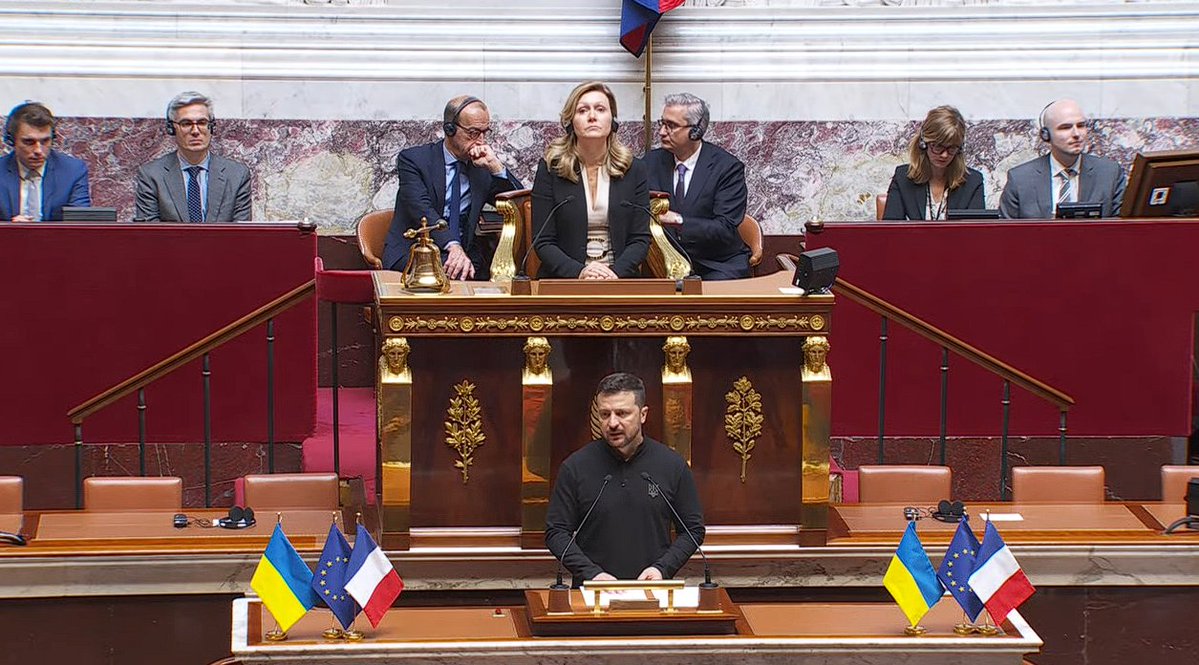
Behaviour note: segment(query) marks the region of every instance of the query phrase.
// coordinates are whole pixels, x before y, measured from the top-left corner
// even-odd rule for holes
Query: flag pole
[[[652,31],[648,37],[645,53],[645,69],[643,90],[644,96],[644,115],[643,119],[644,133],[644,144],[643,153],[648,152],[652,144],[653,131],[652,126],[652,69],[653,47]]]

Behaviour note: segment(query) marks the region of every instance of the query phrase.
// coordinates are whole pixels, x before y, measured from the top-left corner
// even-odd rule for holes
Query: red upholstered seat
[[[315,257],[316,288],[318,300],[339,303],[372,303],[374,296],[372,276],[372,272],[367,270],[325,270],[321,257]]]
[[[866,465],[859,467],[859,498],[862,503],[911,503],[934,504],[940,500],[951,498],[952,474],[950,467],[921,465]]]

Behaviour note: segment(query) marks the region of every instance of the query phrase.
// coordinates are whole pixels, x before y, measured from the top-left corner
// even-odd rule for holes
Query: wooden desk
[[[745,541],[822,544],[827,520],[831,374],[805,371],[805,340],[830,335],[832,295],[801,296],[782,272],[759,278],[704,284],[704,294],[629,294],[620,282],[603,285],[614,289],[607,295],[508,295],[506,284],[458,282],[444,295],[414,295],[403,290],[399,273],[378,270],[373,274],[380,332],[378,397],[384,547],[395,550],[440,547],[516,547],[541,551],[549,490],[562,460],[584,443],[600,437],[591,412],[596,384],[611,371],[631,371],[644,379],[651,416],[645,426],[647,435],[675,448],[693,467],[711,544],[728,532]],[[482,438],[466,463],[450,439],[447,422]],[[524,347],[534,341],[545,345],[549,370],[530,380]],[[668,344],[685,345],[684,371],[668,372]],[[386,344],[406,350],[389,370]],[[745,463],[733,444],[753,449]],[[732,422],[760,423],[760,428],[727,425]],[[822,354],[814,364],[826,369]]]
[[[967,505],[972,528],[981,540],[984,524],[981,515],[987,510],[999,516],[1017,515],[1022,519],[996,521],[996,525],[1007,544],[1087,543],[1142,543],[1158,539],[1160,528],[1154,520],[1140,518],[1139,513],[1123,503],[1085,504],[1040,504],[993,503]],[[830,534],[835,542],[849,544],[897,543],[906,525],[903,515],[904,504],[851,504],[834,506]],[[918,523],[917,530],[923,543],[943,545],[950,541],[957,525],[923,517]]]
[[[1037,651],[1043,642],[1018,613],[1013,613],[1003,636],[992,638],[954,636],[952,628],[961,615],[952,603],[939,603],[923,622],[930,634],[917,638],[903,637],[904,616],[894,605],[873,603],[834,604],[802,603],[742,604],[738,634],[726,636],[566,638],[531,638],[523,607],[397,608],[388,613],[377,630],[366,629],[370,638],[359,643],[329,642],[319,636],[333,618],[325,609],[311,612],[292,629],[286,642],[266,642],[262,632],[273,624],[256,600],[238,599],[233,604],[233,655],[244,664],[294,665],[327,662],[340,657],[359,663],[391,663],[436,662],[446,665],[476,665],[482,661],[508,664],[585,661],[596,665],[718,665],[733,661],[745,665],[817,664],[824,665],[892,665],[897,663],[1019,665],[1024,654]]]

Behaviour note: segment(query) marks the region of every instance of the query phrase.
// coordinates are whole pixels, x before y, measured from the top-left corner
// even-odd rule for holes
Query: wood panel
[[[413,377],[412,525],[418,527],[520,526],[521,434],[521,391],[522,341],[515,338],[493,338],[481,344],[478,340],[421,338],[411,340],[412,352],[410,359]],[[453,465],[459,454],[446,444],[446,416],[455,385],[464,380],[475,384],[474,397],[479,400],[485,441],[474,453],[475,462],[469,467],[469,480],[464,485],[461,471]]]

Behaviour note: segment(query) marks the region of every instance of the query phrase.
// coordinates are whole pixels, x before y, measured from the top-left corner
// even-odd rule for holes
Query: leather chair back
[[[738,230],[741,238],[751,252],[749,262],[752,271],[761,263],[763,252],[763,236],[761,226],[757,220],[751,216],[747,214],[739,225]]]
[[[274,510],[336,510],[339,506],[339,483],[337,475],[333,473],[278,473],[276,474],[253,474],[244,476],[244,499],[245,505],[254,509],[258,515],[265,516],[265,511]]]
[[[182,509],[183,483],[181,477],[93,476],[83,480],[83,505],[85,511],[116,512],[144,510],[177,511]]]
[[[950,467],[922,465],[866,465],[859,467],[859,500],[863,503],[902,503],[932,505],[943,499],[949,499],[951,495],[952,473]]]
[[[888,197],[888,193],[877,194],[875,198],[876,208],[876,220],[882,220],[884,215],[885,210]]]
[[[0,476],[0,514],[17,514],[23,512],[23,478],[20,476]]]
[[[1024,503],[1103,503],[1105,499],[1105,469],[1101,466],[1022,466],[1012,468],[1012,501]]]
[[[1162,501],[1171,502],[1184,502],[1188,483],[1191,478],[1199,478],[1199,466],[1193,465],[1163,465],[1161,469],[1161,479]]]
[[[363,259],[372,269],[383,269],[382,260],[386,238],[394,213],[394,209],[383,209],[369,212],[358,221],[356,228],[357,238]]]

